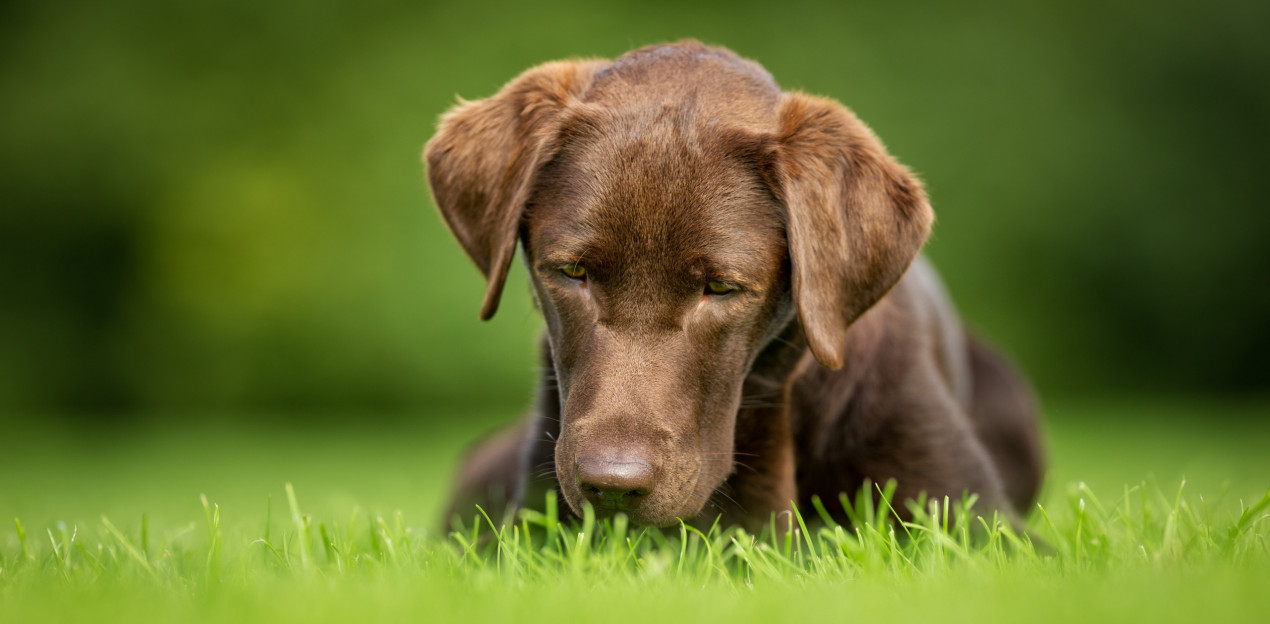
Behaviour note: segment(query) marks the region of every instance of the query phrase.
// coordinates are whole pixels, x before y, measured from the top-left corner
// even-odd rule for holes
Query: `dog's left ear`
[[[795,93],[783,95],[779,113],[780,126],[766,176],[787,211],[787,232],[792,274],[792,287],[804,332],[815,357],[828,368],[842,367],[848,327],[893,287],[911,264],[928,236],[934,216],[921,185],[910,172],[888,155],[878,138],[846,108],[831,100]]]
[[[487,289],[479,316],[484,321],[494,315],[516,247],[520,221],[538,170],[552,155],[564,111],[591,85],[593,75],[606,61],[555,61],[526,70],[489,99],[459,103],[442,117],[436,134],[427,144],[423,153],[429,181],[437,207],[456,238],[487,279]]]

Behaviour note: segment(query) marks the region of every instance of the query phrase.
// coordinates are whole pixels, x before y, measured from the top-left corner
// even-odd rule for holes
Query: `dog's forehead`
[[[783,217],[747,147],[774,128],[780,89],[762,68],[727,51],[689,43],[645,49],[622,57],[598,73],[589,92],[567,114],[558,138],[558,154],[539,176],[530,213],[530,230],[542,234],[543,242],[563,256],[585,257],[589,267],[617,266],[636,271],[674,271],[693,266],[753,274],[770,269],[785,252]]]
[[[784,252],[783,220],[778,206],[753,165],[719,150],[693,130],[670,120],[641,129],[621,128],[573,146],[554,162],[536,196],[529,229],[541,232],[544,243],[562,255],[585,258],[588,266],[621,265],[628,270],[639,264],[644,271],[714,268],[752,275],[766,271]]]

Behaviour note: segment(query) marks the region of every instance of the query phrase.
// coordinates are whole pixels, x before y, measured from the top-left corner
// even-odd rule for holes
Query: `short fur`
[[[934,270],[918,256],[934,218],[922,186],[853,114],[832,100],[782,91],[762,68],[723,49],[687,41],[635,50],[612,62],[593,60],[550,63],[528,70],[488,100],[461,103],[445,115],[424,152],[429,181],[441,215],[489,282],[480,318],[492,317],[519,240],[546,329],[540,399],[531,417],[478,446],[461,467],[452,513],[536,503],[547,488],[558,490],[575,513],[588,500],[602,512],[624,511],[637,523],[656,525],[716,518],[757,528],[775,512],[858,491],[864,482],[896,479],[901,497],[977,494],[983,506],[1013,514],[1034,502],[1043,472],[1037,420],[1028,386],[1005,360],[965,334]],[[721,295],[709,289],[712,282],[734,289]]]

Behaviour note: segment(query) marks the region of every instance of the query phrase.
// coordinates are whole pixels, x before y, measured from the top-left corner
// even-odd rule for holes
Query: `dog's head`
[[[759,353],[797,317],[812,353],[824,366],[841,367],[848,326],[895,284],[928,236],[932,215],[919,183],[887,154],[874,135],[846,109],[829,100],[781,91],[763,69],[724,50],[687,42],[635,51],[615,61],[554,62],[526,71],[490,99],[462,103],[446,114],[424,154],[436,203],[455,236],[489,281],[480,317],[493,316],[518,241],[522,242],[535,296],[547,324],[563,413],[555,464],[563,496],[576,512],[587,499],[600,510],[625,510],[637,523],[664,525],[695,516],[732,470],[735,426],[744,380]]]

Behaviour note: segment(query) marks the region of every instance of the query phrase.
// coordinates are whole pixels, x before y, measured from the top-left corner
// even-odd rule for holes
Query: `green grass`
[[[450,463],[486,415],[455,415],[452,428],[402,426],[384,431],[337,427],[273,431],[235,425],[172,428],[151,422],[123,432],[10,429],[18,443],[0,457],[0,514],[20,520],[0,531],[0,622],[67,621],[268,621],[422,619],[441,621],[670,620],[784,621],[798,618],[1074,621],[1253,621],[1270,612],[1270,461],[1263,449],[1270,428],[1263,405],[1101,403],[1049,409],[1054,476],[1024,535],[992,522],[951,514],[963,501],[930,501],[910,524],[896,521],[887,506],[853,505],[854,530],[817,521],[817,509],[805,510],[795,532],[752,535],[733,529],[644,531],[615,522],[561,521],[557,514],[530,514],[495,535],[491,523],[480,522],[449,534],[436,531]]]

